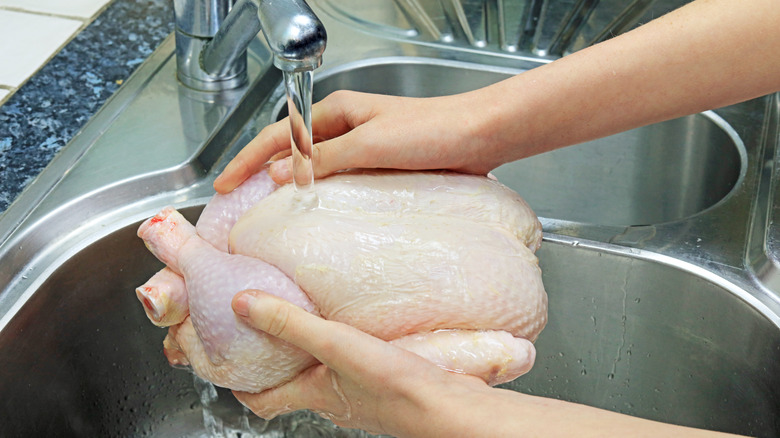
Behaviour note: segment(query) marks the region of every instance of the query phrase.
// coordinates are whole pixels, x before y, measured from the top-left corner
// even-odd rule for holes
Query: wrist
[[[402,408],[394,412],[388,432],[400,438],[472,437],[477,436],[502,436],[492,434],[490,423],[495,423],[496,415],[500,410],[502,397],[497,397],[496,391],[501,391],[488,386],[480,379],[472,376],[448,373],[439,383],[429,382],[416,385],[414,390],[409,393]]]

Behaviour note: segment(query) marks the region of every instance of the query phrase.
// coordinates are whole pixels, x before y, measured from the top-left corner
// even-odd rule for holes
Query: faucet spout
[[[274,56],[274,65],[285,72],[310,71],[320,66],[327,38],[323,24],[304,0],[239,0],[233,4],[233,0],[174,0],[176,19],[177,66],[179,80],[187,86],[200,90],[222,90],[240,87],[246,83],[246,48],[261,30]]]
[[[327,36],[324,26],[304,0],[259,0],[258,9],[258,15],[263,33],[274,55],[274,64],[283,71],[306,71],[313,70],[321,65],[321,59],[326,46]]]

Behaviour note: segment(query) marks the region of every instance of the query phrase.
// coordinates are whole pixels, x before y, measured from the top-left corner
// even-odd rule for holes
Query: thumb
[[[343,325],[316,316],[282,298],[257,290],[248,290],[239,293],[232,299],[232,306],[235,313],[243,318],[246,323],[255,328],[305,350],[322,362],[321,356],[328,356],[327,352],[331,347],[330,337],[323,336],[324,333],[331,333],[334,329],[331,325]]]
[[[231,302],[233,310],[236,314],[243,317],[252,326],[266,333],[297,345],[301,337],[296,331],[307,327],[306,318],[301,319],[301,313],[308,314],[300,308],[286,301],[261,291],[255,290],[248,290],[236,294]],[[288,327],[290,317],[294,320],[292,326]]]
[[[373,368],[369,363],[375,362],[382,363],[391,358],[396,358],[400,349],[348,325],[338,322],[326,320],[307,311],[285,300],[257,290],[249,290],[238,293],[233,299],[232,304],[234,312],[245,320],[250,326],[281,339],[306,351],[322,363],[339,373],[345,372],[349,374],[363,373]],[[356,350],[364,353],[363,359],[359,361],[353,360]]]
[[[259,172],[272,157],[279,153],[290,149],[290,143],[289,120],[287,118],[266,127],[243,148],[228,164],[219,176],[214,181],[214,189],[220,193],[229,193],[253,174]]]

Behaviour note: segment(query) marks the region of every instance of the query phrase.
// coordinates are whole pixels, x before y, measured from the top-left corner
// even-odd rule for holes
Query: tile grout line
[[[66,19],[81,22],[79,26],[37,69],[28,76],[16,87],[4,84],[0,84],[0,90],[9,91],[6,95],[0,98],[0,106],[6,103],[17,91],[46,65],[69,43],[95,19],[103,13],[114,0],[110,0],[100,7],[92,16],[88,17],[72,16],[61,14],[50,13],[38,11],[32,11],[21,8],[8,6],[0,6],[0,11],[4,10],[12,12]]]
[[[83,22],[85,21],[89,21],[100,13],[104,8],[101,8],[96,14],[91,17],[86,17],[53,13],[40,11],[30,10],[22,8],[10,6],[0,6],[0,10],[3,10],[11,12],[22,13],[50,17],[55,18],[59,18]]]
[[[0,106],[11,97],[14,93],[20,89],[34,76],[44,67],[69,43],[82,31],[86,28],[89,22],[82,21],[78,28],[56,48],[46,60],[35,70],[28,75],[17,87],[6,85],[0,85],[0,88],[11,91],[10,93],[2,99],[0,99]]]

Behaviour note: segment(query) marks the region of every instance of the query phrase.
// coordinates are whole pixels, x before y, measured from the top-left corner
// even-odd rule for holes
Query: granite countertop
[[[173,9],[171,0],[114,0],[105,11],[83,30],[12,96],[0,109],[0,214],[2,214],[27,186],[101,107],[104,103],[173,30]]]

